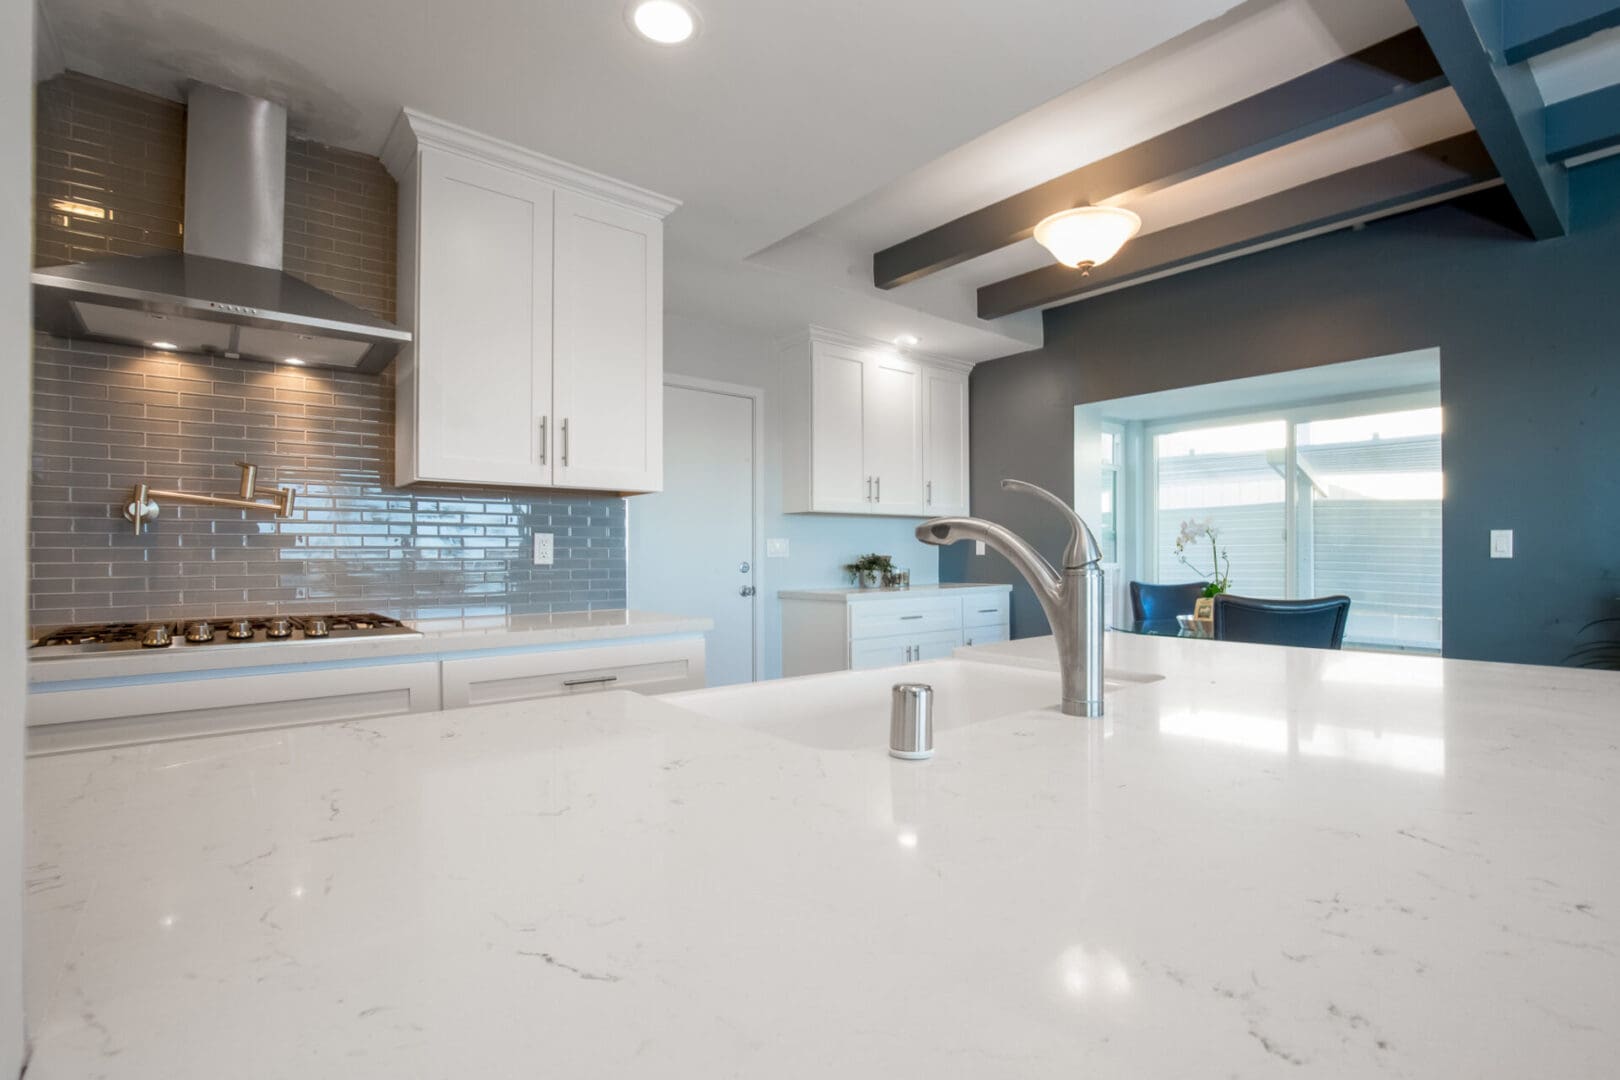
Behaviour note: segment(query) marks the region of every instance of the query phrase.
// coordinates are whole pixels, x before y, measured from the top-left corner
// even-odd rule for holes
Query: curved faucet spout
[[[1062,711],[1067,715],[1095,717],[1103,714],[1103,642],[1104,632],[1103,579],[1100,548],[1086,524],[1067,504],[1047,490],[1022,481],[1004,479],[1002,488],[1030,493],[1058,507],[1068,520],[1072,533],[1059,571],[1024,539],[1001,525],[974,517],[940,517],[923,522],[914,530],[918,541],[939,547],[966,540],[982,542],[1007,558],[1032,587],[1050,625],[1057,646],[1062,687]]]
[[[1043,556],[1019,536],[1002,526],[985,520],[968,517],[944,517],[928,520],[917,527],[916,536],[921,542],[937,546],[945,546],[962,541],[981,541],[1007,558],[1032,585],[1055,596],[1062,586],[1062,577]]]

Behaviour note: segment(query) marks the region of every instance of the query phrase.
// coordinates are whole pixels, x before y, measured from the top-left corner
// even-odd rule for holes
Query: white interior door
[[[629,500],[629,598],[635,609],[711,618],[715,625],[708,638],[706,666],[710,686],[750,682],[754,679],[757,635],[756,501],[755,414],[760,401],[739,390],[701,388],[673,383],[665,387],[664,490]]]

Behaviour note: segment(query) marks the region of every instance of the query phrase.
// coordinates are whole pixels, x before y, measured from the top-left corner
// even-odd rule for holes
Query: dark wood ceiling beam
[[[1502,53],[1507,63],[1516,64],[1600,31],[1620,26],[1620,5],[1613,0],[1502,0]]]
[[[1601,89],[1547,106],[1545,119],[1548,160],[1560,162],[1620,145],[1620,84]]]
[[[1407,0],[1407,3],[1490,154],[1534,236],[1539,240],[1561,236],[1568,232],[1569,204],[1567,171],[1562,164],[1548,162],[1543,98],[1529,68],[1499,63],[1505,5],[1527,2],[1518,0]]]
[[[1030,237],[1035,224],[1053,212],[1112,198],[1144,194],[1201,175],[1441,89],[1447,80],[1422,34],[1415,28],[1072,172],[985,207],[876,253],[873,260],[874,284],[888,290]]]
[[[1471,132],[1311,182],[1201,219],[1137,237],[1110,261],[1086,274],[1055,263],[978,289],[978,316],[992,319],[1222,260],[1467,193],[1497,182],[1497,172],[1481,140]]]

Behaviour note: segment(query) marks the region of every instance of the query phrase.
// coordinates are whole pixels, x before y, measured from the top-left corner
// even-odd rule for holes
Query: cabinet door
[[[417,411],[417,479],[538,486],[552,483],[550,459],[542,443],[541,422],[551,412],[552,276],[552,189],[533,179],[439,151],[422,150],[419,164],[420,200],[417,239],[418,287],[414,349]]]
[[[838,347],[816,344],[811,355],[811,507],[818,512],[861,514],[873,512],[870,478],[866,463],[865,416],[867,406],[866,363],[857,353]]]
[[[962,373],[926,368],[923,375],[924,393],[924,511],[930,515],[968,514],[968,378]]]
[[[950,658],[956,649],[963,645],[963,634],[959,631],[952,631],[920,636],[914,641],[912,656],[914,660],[933,660]]]
[[[874,480],[873,512],[884,514],[923,514],[921,393],[921,366],[902,358],[878,354],[866,359],[864,428],[866,451],[866,471]]]
[[[910,636],[854,642],[851,645],[850,670],[865,670],[903,665],[911,660],[911,649],[914,643]]]
[[[963,631],[964,645],[968,646],[985,645],[1009,641],[1009,633],[1007,624],[1002,623],[993,625],[969,627]]]
[[[659,220],[564,190],[556,195],[554,377],[556,438],[555,485],[561,487],[623,492],[650,492],[662,489],[662,224]]]

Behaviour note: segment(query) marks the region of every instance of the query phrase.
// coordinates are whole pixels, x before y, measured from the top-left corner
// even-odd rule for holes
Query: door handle
[[[563,418],[561,426],[562,443],[561,458],[561,464],[565,467],[569,465],[570,449],[570,422],[568,418]]]
[[[881,502],[881,475],[876,478],[876,494],[875,501],[879,503]]]
[[[927,505],[932,505],[932,481],[928,480],[925,485],[926,490],[925,495],[925,501]]]
[[[547,463],[547,427],[548,419],[545,415],[539,418],[539,463],[543,465]]]
[[[866,478],[866,501],[871,502],[873,498],[873,480],[870,476]]]

